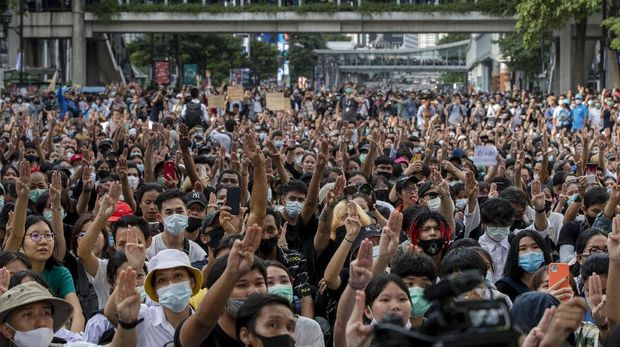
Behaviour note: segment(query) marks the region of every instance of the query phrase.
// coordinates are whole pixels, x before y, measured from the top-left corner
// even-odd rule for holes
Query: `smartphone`
[[[586,166],[586,170],[585,174],[588,175],[596,175],[598,166],[596,163],[588,163]]]
[[[227,189],[226,206],[229,206],[231,209],[231,214],[234,215],[238,215],[239,213],[240,207],[241,193],[241,189],[238,187],[228,187]]]
[[[201,136],[202,138],[203,134],[203,128],[199,126],[195,126],[194,129],[194,136]]]
[[[413,154],[413,161],[422,161],[422,154],[420,153],[415,153],[417,154]]]
[[[587,184],[596,184],[597,182],[597,177],[594,175],[593,175],[590,174],[585,176]]]
[[[171,181],[172,181],[176,180],[176,174],[175,165],[173,161],[165,161],[163,167],[163,171],[164,179]]]
[[[569,278],[570,274],[569,265],[566,263],[551,263],[548,267],[548,283],[549,281],[548,287],[550,288],[559,282],[563,280],[565,281],[556,289],[566,288],[570,288]],[[563,302],[568,300],[567,297]]]

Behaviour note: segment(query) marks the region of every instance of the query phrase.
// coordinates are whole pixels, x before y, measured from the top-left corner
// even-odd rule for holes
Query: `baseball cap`
[[[151,258],[148,264],[148,270],[149,270],[144,283],[144,289],[147,294],[153,301],[158,302],[158,297],[155,289],[153,286],[153,278],[157,270],[163,270],[181,267],[185,267],[194,278],[194,286],[192,289],[192,296],[198,293],[202,285],[202,272],[198,269],[191,266],[190,260],[187,254],[176,249],[166,249],[161,251]]]
[[[200,192],[193,191],[186,194],[187,205],[188,207],[194,203],[199,203],[205,207],[205,209],[208,205],[208,201],[203,193],[201,192]]]
[[[66,301],[62,299],[54,297],[47,288],[34,281],[30,281],[16,286],[10,289],[0,296],[0,322],[5,322],[10,313],[20,307],[34,303],[43,301],[47,302],[52,306],[53,324],[53,330],[58,331],[70,317],[73,311],[73,307]],[[9,346],[11,342],[2,335],[0,335],[0,346]]]
[[[406,176],[402,177],[397,181],[395,185],[396,191],[400,193],[402,190],[402,189],[407,182],[411,181],[417,184],[419,181],[417,177],[413,176]]]
[[[111,222],[115,222],[119,219],[124,216],[133,214],[133,210],[132,209],[128,204],[124,202],[119,200],[117,203],[116,208],[114,212],[110,218],[109,216],[108,222],[113,223]]]
[[[394,161],[394,163],[399,164],[404,163],[408,163],[409,161],[406,157],[402,156],[398,158]]]

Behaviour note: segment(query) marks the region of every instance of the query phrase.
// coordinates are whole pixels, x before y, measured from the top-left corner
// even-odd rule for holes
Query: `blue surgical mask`
[[[188,280],[181,282],[173,283],[164,287],[160,288],[156,291],[158,296],[158,300],[161,305],[167,308],[176,313],[179,313],[186,309],[189,303],[192,293],[192,289]]]
[[[569,205],[575,202],[579,195],[580,194],[576,193],[572,195],[571,195],[567,201],[568,206]]]
[[[430,307],[431,303],[424,297],[424,289],[419,287],[409,287],[409,293],[412,305],[411,312],[411,317],[417,318],[423,316]]]
[[[140,172],[144,172],[144,165],[142,164],[136,164],[137,167]]]
[[[285,208],[287,215],[295,219],[299,216],[303,207],[303,203],[298,201],[286,201],[285,206]]]
[[[41,195],[42,194],[48,190],[46,189],[33,189],[29,191],[29,200],[34,203],[36,203],[38,199]]]
[[[164,226],[167,232],[175,236],[179,235],[187,228],[188,222],[188,216],[179,214],[174,214],[169,216],[164,219]]]
[[[367,154],[365,153],[363,153],[359,155],[359,158],[362,163],[364,163],[366,159]]]
[[[488,226],[487,228],[486,226],[486,233],[488,237],[497,242],[498,242],[502,240],[509,235],[510,231],[510,226],[500,227],[492,227]]]
[[[48,209],[45,209],[43,213],[44,218],[49,222],[51,223],[52,219],[52,210]],[[63,221],[66,216],[66,214],[64,209],[61,209],[61,212],[62,219]]]
[[[519,254],[518,264],[522,269],[528,273],[533,273],[537,270],[543,265],[544,261],[544,257],[542,252],[538,252],[534,251],[535,252],[530,252],[520,255]]]
[[[279,149],[280,148],[282,147],[283,143],[283,141],[281,140],[275,140],[274,142],[274,146]]]
[[[457,209],[462,210],[466,207],[468,200],[468,199],[464,198],[466,199],[458,199],[455,201],[455,205]]]

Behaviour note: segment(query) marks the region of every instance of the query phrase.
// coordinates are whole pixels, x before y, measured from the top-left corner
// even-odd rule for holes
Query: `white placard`
[[[495,146],[488,146],[476,145],[475,149],[473,161],[475,166],[491,166],[497,164],[497,150]]]

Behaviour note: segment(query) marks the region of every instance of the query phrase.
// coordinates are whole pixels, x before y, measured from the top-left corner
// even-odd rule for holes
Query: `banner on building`
[[[190,63],[188,64],[183,64],[183,83],[186,85],[196,85],[196,77],[198,73],[198,66],[199,65]]]
[[[155,61],[155,80],[156,84],[161,85],[166,85],[170,83],[170,63],[167,61]]]

